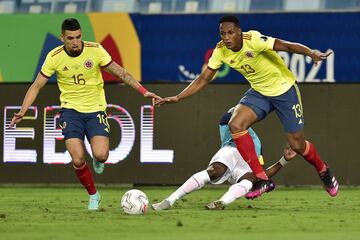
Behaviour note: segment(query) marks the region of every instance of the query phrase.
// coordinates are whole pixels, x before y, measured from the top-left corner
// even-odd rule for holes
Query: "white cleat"
[[[162,201],[158,203],[155,203],[151,205],[153,210],[158,211],[163,210],[167,210],[171,208],[171,206],[170,201],[169,201],[165,199],[165,200]]]
[[[206,209],[211,210],[224,210],[225,206],[225,203],[222,201],[218,201],[220,200],[212,202],[205,206]]]

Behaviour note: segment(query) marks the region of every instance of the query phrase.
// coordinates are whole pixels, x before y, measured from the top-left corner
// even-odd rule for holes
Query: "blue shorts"
[[[240,101],[240,103],[249,107],[256,113],[257,117],[257,121],[264,119],[266,115],[275,110],[275,111],[283,126],[285,132],[290,133],[298,132],[303,129],[304,122],[303,114],[300,91],[295,83],[289,90],[281,95],[272,97],[265,96],[251,88],[244,95]]]
[[[90,142],[92,137],[97,136],[102,136],[109,137],[110,129],[108,122],[106,112],[102,111],[91,113],[82,113],[77,111],[73,109],[68,109],[62,108],[60,111],[60,119],[59,123],[62,130],[62,134],[64,135],[64,139],[78,138],[84,141],[85,135]]]

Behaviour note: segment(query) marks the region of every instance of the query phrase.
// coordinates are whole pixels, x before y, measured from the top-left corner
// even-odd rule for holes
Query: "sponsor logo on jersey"
[[[63,124],[58,123],[60,124],[59,125],[61,129],[65,129],[67,125],[66,121],[65,123],[64,121]]]

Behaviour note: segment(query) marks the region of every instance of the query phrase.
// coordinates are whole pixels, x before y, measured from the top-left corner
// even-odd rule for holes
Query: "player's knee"
[[[223,164],[219,163],[215,163],[211,165],[210,165],[208,169],[207,168],[207,172],[209,176],[210,180],[214,180],[219,178],[223,176],[225,173],[227,169],[227,167]]]
[[[221,175],[214,169],[208,169],[207,172],[209,176],[210,180],[212,180],[212,181],[221,177]]]
[[[230,120],[228,124],[229,128],[232,133],[236,133],[244,131],[247,129],[245,124],[240,122],[235,122],[237,121]]]
[[[75,158],[76,159],[72,159],[73,164],[74,168],[79,169],[83,168],[85,164],[85,159]]]
[[[302,154],[305,150],[305,142],[299,141],[295,141],[290,143],[289,144],[292,150],[299,154]]]
[[[107,161],[109,154],[109,152],[107,151],[103,151],[101,152],[93,153],[94,158],[99,162],[102,162],[103,163]]]

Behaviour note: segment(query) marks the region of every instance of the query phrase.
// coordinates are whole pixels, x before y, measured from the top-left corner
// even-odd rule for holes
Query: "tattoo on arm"
[[[105,68],[106,71],[119,78],[125,83],[135,88],[136,88],[137,84],[136,86],[137,81],[126,71],[127,70],[116,63],[114,62]]]

